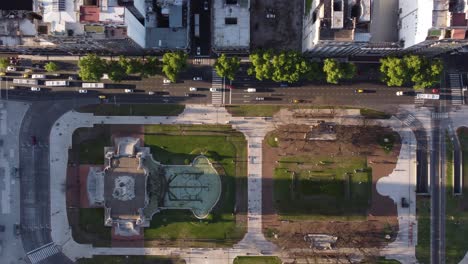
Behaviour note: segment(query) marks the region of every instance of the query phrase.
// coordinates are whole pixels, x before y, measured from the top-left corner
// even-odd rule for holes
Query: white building
[[[213,3],[213,50],[218,51],[244,51],[249,50],[250,46],[250,0],[215,0]]]

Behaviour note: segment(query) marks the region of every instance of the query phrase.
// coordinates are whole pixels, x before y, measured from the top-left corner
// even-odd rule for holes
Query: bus
[[[82,88],[105,88],[105,84],[103,83],[82,83]]]
[[[199,18],[199,14],[195,14],[194,21],[194,33],[195,37],[200,37],[200,27],[199,23],[200,19]]]
[[[68,81],[64,80],[58,80],[56,81],[45,81],[45,85],[48,86],[53,86],[57,87],[62,86],[67,86],[69,85]]]
[[[418,98],[416,99],[427,99],[438,100],[440,99],[440,95],[438,94],[430,94],[418,93],[416,97]]]
[[[43,74],[33,74],[32,73],[31,78],[36,79],[44,79],[47,77]]]
[[[13,79],[13,83],[16,84],[35,85],[38,85],[38,80],[34,79]]]

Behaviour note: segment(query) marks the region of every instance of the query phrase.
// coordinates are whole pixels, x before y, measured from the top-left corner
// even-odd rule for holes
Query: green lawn
[[[111,236],[111,228],[104,226],[104,208],[79,208],[78,226],[79,230],[77,232],[73,232],[73,236],[75,240],[79,243],[91,243],[95,246],[110,246]]]
[[[463,174],[464,185],[463,190],[463,195],[459,196],[453,196],[453,154],[451,151],[453,147],[451,142],[447,137],[446,141],[447,145],[447,151],[446,155],[447,159],[446,175],[447,173],[446,190],[446,264],[458,263],[468,251],[468,245],[466,242],[466,238],[468,235],[468,201],[466,184],[468,179],[468,170],[464,169]],[[464,168],[467,168],[468,164],[468,129],[459,129],[458,135],[463,153],[463,164]]]
[[[366,167],[366,159],[362,157],[336,157],[332,160],[327,157],[303,156],[289,156],[281,159],[275,169],[274,182],[274,200],[281,219],[301,219],[328,220],[332,218],[337,219],[365,219],[367,210],[371,199],[372,174],[371,169]],[[355,172],[354,169],[366,168],[364,172]]]
[[[183,112],[185,106],[176,104],[116,104],[118,105],[110,104],[100,104],[98,105],[89,105],[81,108],[78,112],[90,113],[94,113],[95,115],[126,116],[176,116]]]
[[[236,257],[234,260],[233,264],[281,264],[282,262],[278,257],[270,256],[244,256],[240,257]]]
[[[86,140],[76,145],[79,150],[79,160],[80,164],[104,164],[104,147],[111,146],[111,138],[109,134],[103,133],[98,136],[94,139]]]
[[[384,258],[386,257],[381,257],[378,259],[376,264],[402,264],[399,261],[391,259],[390,260],[386,259]]]
[[[420,264],[430,264],[430,199],[427,197],[417,196],[417,209],[418,231],[418,240],[416,248],[416,258]]]
[[[226,106],[227,111],[233,115],[234,116],[248,116],[257,117],[259,116],[270,117],[280,110],[282,106],[276,105],[228,105],[230,106]]]
[[[390,119],[391,117],[391,115],[384,112],[379,111],[371,109],[363,108],[361,109],[360,110],[360,114],[364,117],[370,119]]]
[[[162,256],[107,256],[99,255],[89,259],[87,258],[78,259],[76,263],[81,264],[186,264],[185,260],[182,259],[170,258]]]
[[[179,238],[200,240],[202,239],[220,242],[224,240],[227,244],[231,244],[242,238],[246,230],[245,226],[236,224],[234,210],[236,195],[236,185],[240,181],[246,189],[246,141],[242,134],[233,130],[228,126],[173,126],[156,125],[145,127],[145,145],[150,147],[154,158],[166,164],[184,164],[186,160],[190,161],[202,152],[209,158],[219,164],[218,171],[225,175],[222,179],[222,196],[215,209],[207,220],[197,220],[190,211],[166,210],[153,216],[150,228],[145,228],[145,238],[149,240],[165,239],[174,240]]]
[[[273,132],[268,133],[265,137],[265,142],[271,147],[278,147],[278,143],[279,142],[275,141],[276,134]]]

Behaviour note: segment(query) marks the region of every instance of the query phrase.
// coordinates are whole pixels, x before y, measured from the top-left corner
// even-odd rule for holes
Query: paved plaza
[[[52,237],[54,242],[61,247],[64,253],[72,259],[102,254],[109,255],[177,255],[191,263],[208,263],[216,259],[216,263],[231,263],[236,256],[249,255],[267,255],[271,254],[285,257],[274,244],[267,241],[262,232],[262,174],[262,142],[267,132],[274,130],[277,123],[293,122],[297,124],[310,124],[315,123],[316,119],[294,119],[284,112],[273,118],[251,117],[233,117],[223,108],[219,107],[195,105],[187,105],[185,110],[180,116],[153,116],[149,117],[97,116],[72,111],[67,113],[57,120],[50,134],[51,190],[51,208]],[[248,231],[243,240],[229,249],[209,248],[94,248],[90,245],[77,244],[72,238],[64,201],[65,191],[59,187],[65,184],[65,174],[68,158],[67,153],[62,150],[72,147],[72,132],[79,127],[91,127],[96,124],[226,124],[231,124],[233,128],[243,133],[248,141]],[[396,170],[390,175],[381,179],[377,184],[378,191],[383,195],[389,195],[398,205],[402,196],[407,197],[410,201],[410,208],[398,209],[399,223],[400,228],[396,241],[385,248],[382,254],[400,260],[404,263],[411,263],[415,258],[414,247],[417,240],[416,234],[417,226],[415,215],[415,153],[415,139],[411,131],[406,125],[395,119],[388,120],[375,120],[369,122],[378,125],[389,126],[399,133],[402,139],[402,148]],[[346,125],[362,125],[356,111],[349,110],[331,120]]]

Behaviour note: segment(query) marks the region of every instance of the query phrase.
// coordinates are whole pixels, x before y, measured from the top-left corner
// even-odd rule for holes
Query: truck
[[[57,87],[64,86],[69,86],[69,85],[68,81],[64,80],[58,80],[56,81],[45,81],[45,85],[48,86],[53,86]]]
[[[46,75],[42,74],[33,74],[32,73],[31,78],[36,79],[45,79],[46,77]]]
[[[35,85],[38,85],[38,80],[34,79],[13,79],[13,83],[16,84]]]
[[[440,95],[438,94],[430,94],[418,93],[416,96],[417,99],[427,99],[438,100],[440,99]]]
[[[194,17],[194,36],[196,37],[200,37],[200,18],[199,14],[195,14]]]
[[[103,83],[82,83],[82,88],[105,88],[105,84]]]

